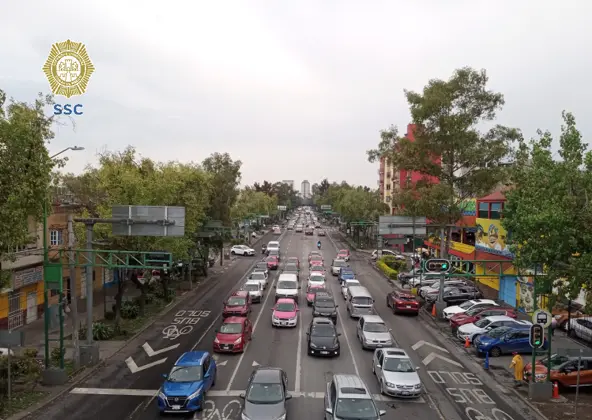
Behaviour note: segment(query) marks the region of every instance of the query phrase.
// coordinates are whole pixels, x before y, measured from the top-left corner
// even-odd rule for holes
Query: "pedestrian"
[[[551,336],[554,336],[555,330],[557,329],[558,325],[557,319],[554,317],[552,318],[551,329]]]
[[[520,387],[524,379],[523,374],[524,365],[522,357],[517,352],[513,352],[513,357],[511,363],[509,367],[514,370],[514,377],[515,387]]]

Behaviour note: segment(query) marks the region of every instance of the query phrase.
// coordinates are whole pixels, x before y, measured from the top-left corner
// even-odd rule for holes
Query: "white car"
[[[349,287],[354,286],[361,286],[360,282],[358,280],[354,279],[346,279],[342,284],[341,291],[342,295],[346,301],[348,297],[349,295]]]
[[[395,258],[397,260],[405,261],[406,260],[405,256],[393,251],[385,249],[383,249],[382,252],[382,256],[391,256]],[[378,256],[378,250],[374,250],[371,255],[371,259],[373,260],[377,260]]]
[[[309,276],[308,281],[307,288],[314,285],[314,286],[319,285],[325,285],[326,283],[326,279],[324,275],[319,272],[312,272]]]
[[[499,315],[495,316],[491,316],[480,319],[474,323],[466,324],[460,326],[457,331],[457,336],[461,341],[465,341],[468,338],[471,343],[474,343],[477,338],[495,328],[504,326],[518,328],[523,327],[525,328],[533,324],[531,322],[522,320],[517,320],[504,315]]]
[[[231,254],[233,255],[254,256],[255,254],[255,250],[245,245],[234,245],[231,249]]]
[[[443,310],[444,317],[449,320],[453,315],[463,313],[471,309],[478,307],[499,306],[496,302],[490,299],[476,299],[474,300],[470,300],[463,303],[461,305],[448,307]]]
[[[419,368],[414,366],[406,352],[398,348],[383,348],[374,350],[372,371],[376,376],[379,383],[381,394],[395,397],[406,398],[419,398],[422,392],[422,384],[419,376],[417,372]]]
[[[253,271],[249,276],[247,280],[250,281],[256,281],[260,283],[263,290],[267,288],[268,279],[268,275],[266,273],[259,271]]]
[[[280,250],[280,243],[277,241],[269,241],[267,245],[266,251],[269,253],[271,251],[277,251],[279,254]]]
[[[247,291],[251,298],[252,302],[261,303],[263,296],[263,286],[261,282],[257,280],[249,280],[244,284],[243,290]]]

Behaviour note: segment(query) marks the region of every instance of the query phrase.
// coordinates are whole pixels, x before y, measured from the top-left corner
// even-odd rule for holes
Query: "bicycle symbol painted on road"
[[[204,407],[202,412],[194,416],[194,420],[236,420],[240,419],[240,415],[242,408],[242,403],[238,400],[232,400],[225,405],[221,410],[217,408],[213,400],[206,400],[204,403]]]
[[[493,417],[484,415],[483,413],[476,409],[472,407],[468,407],[464,410],[467,416],[470,420],[515,420],[510,415],[503,411],[497,408],[494,408],[490,411]]]
[[[185,335],[191,333],[193,329],[193,327],[189,325],[183,326],[183,327],[179,329],[176,325],[169,325],[163,329],[162,333],[165,339],[174,340],[180,337],[181,335]]]

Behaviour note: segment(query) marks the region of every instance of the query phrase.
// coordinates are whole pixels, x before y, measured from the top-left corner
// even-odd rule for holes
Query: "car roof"
[[[258,367],[253,373],[252,381],[258,383],[282,383],[282,373],[283,373],[282,369],[274,367]]]
[[[313,317],[312,322],[312,324],[319,325],[334,325],[333,321],[329,318],[325,317]]]
[[[406,292],[394,290],[393,293],[401,297],[412,298],[416,298],[416,296],[412,294]]]
[[[333,380],[336,386],[337,394],[337,398],[371,399],[373,399],[365,383],[357,375],[339,374],[333,375]]]
[[[279,298],[276,302],[276,304],[283,303],[290,303],[295,304],[295,300],[292,298]]]
[[[336,258],[332,260],[334,261],[333,262],[341,261],[345,263],[346,262],[345,259],[337,258]]]
[[[510,320],[514,321],[514,319],[505,315],[495,315],[486,317],[484,318],[492,322],[501,321],[505,321]]]
[[[397,357],[395,358],[405,357],[410,358],[404,349],[394,347],[390,347],[388,348],[383,348],[382,350],[386,358],[392,357],[390,358]]]
[[[234,324],[238,323],[243,325],[247,318],[245,317],[232,316],[224,319],[223,319],[222,323],[225,324]]]
[[[486,303],[491,304],[495,306],[499,306],[494,300],[488,299],[475,299],[470,301],[474,303],[474,304],[479,303],[479,304],[484,303]]]
[[[333,299],[333,295],[327,291],[322,291],[324,292],[317,292],[316,295],[317,298],[328,298]]]
[[[245,285],[249,284],[258,285],[261,283],[257,280],[254,280],[250,279],[246,281],[245,284]]]
[[[278,281],[293,281],[297,282],[297,275],[293,273],[281,273],[279,276]]]
[[[207,351],[191,351],[183,353],[175,362],[175,366],[201,366],[205,359],[209,354]]]
[[[383,319],[378,315],[363,315],[362,318],[363,318],[365,323],[367,322],[372,323],[385,323]]]
[[[288,261],[293,260],[299,261],[299,258],[294,256],[289,256],[291,257],[287,257],[287,259]]]
[[[236,291],[229,297],[246,297],[248,296],[248,292],[247,291],[239,290],[240,291]]]

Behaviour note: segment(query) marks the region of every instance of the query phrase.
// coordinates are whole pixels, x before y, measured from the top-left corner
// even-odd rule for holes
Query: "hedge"
[[[385,260],[384,262],[384,257],[383,257],[379,259],[377,263],[377,267],[389,278],[393,280],[396,280],[398,275],[398,270],[396,270],[390,267],[389,266]]]

